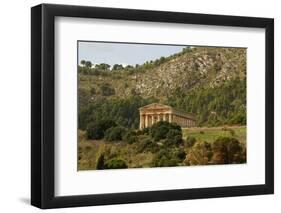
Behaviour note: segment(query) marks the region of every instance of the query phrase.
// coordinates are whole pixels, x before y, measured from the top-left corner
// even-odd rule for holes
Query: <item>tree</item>
[[[130,144],[134,143],[138,141],[137,133],[134,131],[132,130],[128,130],[130,131],[127,131],[124,135],[123,139],[128,143]]]
[[[238,163],[242,163],[246,161],[246,157],[244,152],[240,143],[236,138],[226,137],[220,137],[214,141],[212,145],[213,154],[212,161],[213,164],[227,164]]]
[[[108,84],[102,84],[100,87],[102,95],[105,96],[110,96],[115,94],[115,92],[114,88],[110,87],[110,85]]]
[[[196,138],[192,136],[189,136],[186,138],[185,145],[190,148],[191,147],[196,143]]]
[[[116,126],[116,123],[113,121],[109,119],[104,119],[106,120],[102,120],[94,122],[90,122],[87,126],[86,131],[88,140],[89,139],[101,139],[103,138],[106,131],[108,129],[112,127]]]
[[[106,130],[105,135],[105,139],[108,141],[121,141],[123,137],[126,132],[126,129],[124,127],[116,126],[117,127],[112,127]]]
[[[124,69],[122,65],[123,64],[114,64],[112,70],[120,70]]]
[[[83,67],[85,66],[86,62],[85,60],[81,60],[80,64],[84,66]]]
[[[105,63],[100,63],[102,64],[97,64],[96,63],[95,68],[99,70],[106,71],[110,69],[110,65]]]
[[[104,166],[105,169],[117,169],[128,168],[128,167],[126,163],[123,159],[118,158],[115,158],[111,159],[107,161],[106,162]]]
[[[103,165],[105,164],[104,159],[104,154],[102,154],[104,153],[100,154],[100,156],[99,156],[97,161],[96,168],[98,170],[104,169],[105,166]]]
[[[177,133],[182,135],[182,131],[180,126],[175,123],[170,123],[166,121],[160,121],[150,127],[150,134],[154,139],[155,141],[159,141],[159,140],[167,138],[168,131],[172,129],[180,131]]]
[[[180,164],[180,159],[174,157],[170,151],[171,150],[163,149],[159,151],[155,156],[152,163],[154,167],[166,167],[177,166],[179,162]]]
[[[90,68],[92,67],[92,65],[91,61],[86,61],[85,63],[85,67]]]
[[[209,164],[212,154],[211,146],[209,143],[205,142],[196,142],[195,144],[190,150],[185,160],[185,164],[190,165],[205,165]]]

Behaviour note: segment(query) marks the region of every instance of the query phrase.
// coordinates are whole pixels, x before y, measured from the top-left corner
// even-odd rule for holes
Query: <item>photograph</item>
[[[18,104],[7,101],[9,107],[16,106],[12,114],[4,110],[10,121],[6,126],[15,132],[13,115],[21,109],[18,98],[30,101],[30,146],[23,145],[29,149],[30,161],[29,169],[19,166],[30,175],[22,175],[30,179],[30,205],[43,209],[127,204],[151,202],[161,206],[160,202],[201,199],[213,199],[228,197],[236,197],[237,201],[246,203],[246,210],[251,212],[254,205],[260,211],[278,203],[255,202],[263,197],[274,198],[274,159],[275,117],[274,38],[274,14],[281,14],[268,8],[270,4],[264,4],[263,14],[244,2],[247,12],[237,12],[225,2],[224,9],[232,9],[222,14],[220,7],[214,7],[214,3],[200,5],[200,11],[189,4],[176,9],[163,3],[136,8],[124,5],[71,5],[42,3],[31,7],[29,28],[31,60],[24,60],[30,67],[30,75],[23,74],[28,78],[30,96],[25,98],[16,89],[14,95],[5,95]],[[234,205],[233,212],[245,211],[245,205]],[[195,206],[191,201],[188,206],[198,211],[198,201]],[[205,212],[211,209],[211,205],[201,205]],[[4,78],[13,81],[22,82],[22,78]],[[20,174],[16,168],[9,163],[8,166]],[[163,208],[168,212],[178,207]],[[7,50],[11,50],[11,42],[7,42]],[[16,42],[18,46],[27,42]],[[5,91],[11,87],[8,82]],[[226,208],[232,204],[223,203]],[[16,149],[20,154],[24,149]],[[20,113],[22,117],[28,113]],[[16,57],[10,57],[13,62]],[[16,48],[20,50],[29,48]]]
[[[93,170],[189,166],[198,166],[236,164],[247,164],[247,143],[246,139],[247,131],[247,48],[241,47],[226,47],[166,44],[127,43],[115,42],[86,41],[77,41],[78,109],[78,120],[77,171]]]

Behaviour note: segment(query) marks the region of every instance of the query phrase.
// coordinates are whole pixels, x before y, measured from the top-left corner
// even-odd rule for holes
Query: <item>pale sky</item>
[[[78,41],[78,56],[79,64],[81,60],[91,61],[94,64],[106,63],[110,65],[118,64],[129,65],[142,64],[147,61],[158,59],[162,56],[166,57],[179,52],[187,46],[171,45],[147,44],[118,43],[98,42],[90,42]]]

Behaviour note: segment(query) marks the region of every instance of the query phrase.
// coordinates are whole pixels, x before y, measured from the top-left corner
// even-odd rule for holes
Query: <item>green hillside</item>
[[[117,124],[125,127],[138,128],[139,124],[138,111],[138,107],[155,102],[166,104],[188,112],[196,114],[198,119],[197,126],[204,126],[237,125],[246,125],[246,49],[240,48],[211,48],[197,47],[195,48],[185,48],[179,53],[165,58],[163,57],[154,61],[147,62],[141,65],[123,67],[122,65],[115,65],[111,70],[109,65],[105,64],[99,64],[92,67],[85,65],[78,66],[79,76],[79,128],[84,130],[89,122],[107,118],[113,119]]]

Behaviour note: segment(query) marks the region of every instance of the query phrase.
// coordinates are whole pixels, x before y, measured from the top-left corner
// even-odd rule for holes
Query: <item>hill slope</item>
[[[192,49],[188,48],[179,53],[166,58],[162,57],[158,60],[147,62],[142,65],[134,67],[129,66],[118,70],[101,69],[101,67],[89,68],[79,66],[79,126],[83,129],[90,120],[98,119],[109,116],[124,126],[138,128],[138,107],[153,102],[159,102],[173,106],[188,112],[196,113],[198,117],[198,125],[205,125],[214,126],[224,124],[246,124],[246,49],[240,48],[213,48],[197,47]]]

